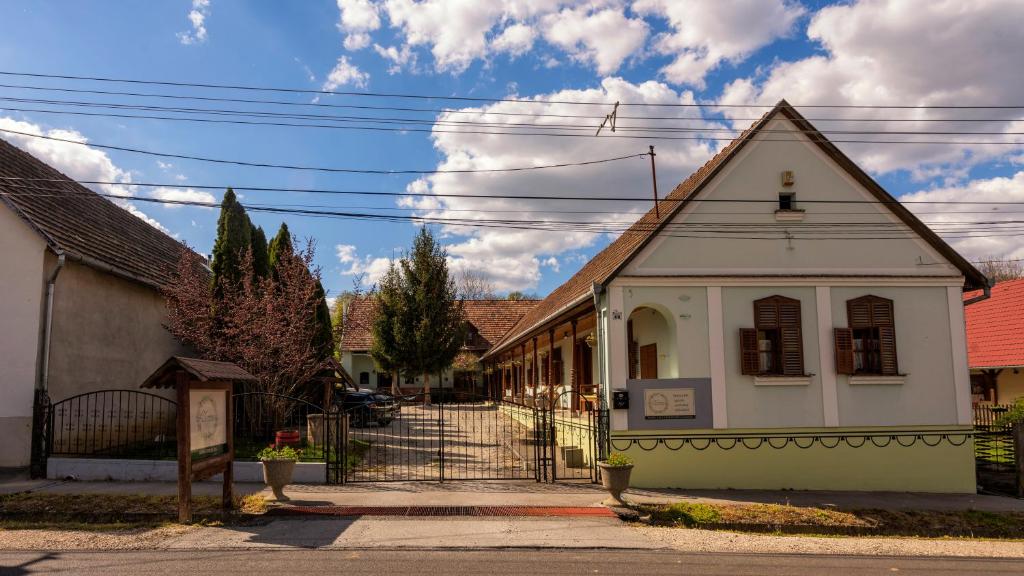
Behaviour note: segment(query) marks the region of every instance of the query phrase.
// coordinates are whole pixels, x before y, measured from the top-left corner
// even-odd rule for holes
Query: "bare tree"
[[[459,274],[458,281],[458,294],[460,299],[465,300],[481,300],[496,299],[493,283],[482,274],[467,268],[462,268]]]
[[[1019,259],[1010,259],[989,257],[984,259],[979,263],[978,268],[986,277],[995,282],[1018,279],[1024,278],[1024,263]]]

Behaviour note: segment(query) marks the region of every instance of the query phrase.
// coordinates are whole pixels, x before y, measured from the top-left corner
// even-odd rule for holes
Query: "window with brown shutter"
[[[837,370],[839,374],[898,375],[893,302],[888,299],[872,295],[867,295],[847,301],[848,329],[835,329]],[[844,339],[841,347],[840,338]]]
[[[804,375],[803,351],[800,301],[778,295],[754,301],[754,313],[755,329],[741,329],[741,366],[743,374],[754,375],[775,375],[798,376]]]

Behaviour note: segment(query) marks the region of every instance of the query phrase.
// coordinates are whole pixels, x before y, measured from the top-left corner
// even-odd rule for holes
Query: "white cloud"
[[[545,40],[564,49],[577,61],[593,63],[599,74],[608,74],[617,71],[624,60],[642,48],[648,33],[648,25],[641,19],[627,18],[621,8],[607,8],[593,11],[590,7],[564,9],[558,13],[546,15],[542,20]]]
[[[167,229],[158,222],[145,214],[127,200],[133,193],[135,187],[131,185],[131,173],[116,166],[106,153],[100,150],[68,142],[49,140],[5,132],[0,135],[9,142],[31,154],[74,180],[85,181],[114,182],[115,184],[85,185],[101,193],[122,197],[111,199],[114,203],[168,234]],[[88,141],[86,137],[77,131],[68,129],[54,129],[46,130],[35,124],[6,117],[0,117],[0,129],[53,137],[84,143]]]
[[[328,91],[337,89],[339,87],[350,85],[360,88],[365,88],[369,79],[369,74],[361,70],[355,65],[348,61],[348,57],[343,55],[338,60],[334,68],[328,75],[322,89]]]
[[[173,202],[192,202],[215,203],[217,199],[211,193],[190,188],[156,188],[150,194],[151,197],[159,200]],[[164,204],[164,208],[173,209],[182,208],[181,204]]]
[[[981,3],[922,0],[860,0],[850,4],[826,7],[812,17],[807,36],[820,43],[826,53],[795,61],[778,63],[757,77],[736,80],[727,87],[720,100],[733,103],[771,103],[783,97],[796,105],[975,105],[1016,103],[1024,90],[1024,75],[1011,72],[1019,68],[1019,56],[1024,50],[1024,3],[1012,0],[997,0]],[[1020,151],[1019,147],[1003,145],[972,145],[961,141],[1019,141],[1017,136],[971,136],[945,135],[928,138],[950,144],[838,144],[865,168],[879,174],[904,169],[921,181],[937,173],[951,174],[979,163]],[[882,109],[815,109],[815,117],[879,119],[869,123],[815,122],[821,129],[853,129],[880,131],[1014,131],[1014,122],[943,123],[929,120],[956,118],[1003,118],[1017,121],[1018,129],[1024,116],[1019,110],[984,111],[921,109],[914,110]],[[763,113],[763,109],[728,109],[729,116],[745,118],[736,125],[748,125],[746,118]],[[912,140],[907,136],[873,137],[884,140]],[[895,118],[912,120],[905,122],[887,122]]]
[[[443,218],[520,220],[530,222],[571,221],[631,224],[639,212],[650,209],[650,161],[640,158],[603,165],[507,174],[438,174],[418,179],[407,188],[410,193],[491,194],[511,197],[507,199],[433,197],[406,197],[399,205],[418,208],[418,214]],[[490,279],[499,291],[536,289],[544,268],[555,271],[562,261],[576,263],[572,255],[606,238],[579,229],[553,230],[470,227],[452,225],[442,228],[453,270],[470,269]],[[608,138],[546,138],[538,136],[508,136],[500,138],[457,132],[433,133],[434,146],[443,157],[439,169],[481,169],[555,163],[568,159],[581,160],[632,154],[645,149],[632,140]],[[607,78],[596,88],[535,95],[535,100],[624,101],[653,104],[694,102],[691,93],[678,93],[662,83],[653,81],[635,84],[616,78]],[[517,123],[560,124],[564,119],[544,117],[538,114],[579,114],[577,107],[565,104],[504,102],[477,108],[464,108],[463,112],[506,112],[535,114],[539,116],[506,116],[457,114],[459,120]],[[658,152],[658,172],[662,190],[670,189],[714,153],[706,143],[685,141]],[[544,201],[516,198],[525,195],[555,194],[566,196],[635,196],[637,201]],[[693,111],[683,108],[662,109],[637,107],[635,115],[693,115]]]
[[[369,0],[336,0],[341,15],[337,27],[346,34],[344,41],[344,47],[348,50],[352,51],[364,48],[370,44],[370,37],[369,33],[380,28],[381,24],[379,13],[379,6]]]
[[[156,163],[158,167],[162,170],[168,170],[172,168],[173,168],[173,164],[169,162],[164,162],[156,159]]]
[[[530,26],[518,23],[507,27],[496,37],[491,42],[491,48],[496,52],[503,53],[507,53],[514,57],[524,54],[532,48],[536,35],[536,31]]]
[[[1019,171],[1011,176],[973,180],[962,186],[945,187],[908,194],[900,197],[900,201],[940,201],[1006,202],[1006,204],[967,205],[959,204],[907,204],[908,208],[914,211],[930,225],[935,225],[940,236],[948,236],[947,241],[968,259],[1003,258],[1024,258],[1024,244],[1020,234],[1010,234],[998,236],[1001,225],[968,225],[948,224],[952,222],[991,222],[1019,220],[1016,210],[1024,200],[1024,171]],[[976,231],[973,238],[958,238],[955,236],[970,236],[966,230]],[[1009,231],[1018,230],[1019,226],[1010,224]],[[968,211],[973,212],[985,211],[985,214],[964,214]]]
[[[339,244],[335,246],[337,259],[340,263],[347,266],[341,273],[342,276],[352,276],[363,275],[362,284],[367,287],[377,284],[389,268],[392,259],[368,256],[360,258],[356,246],[348,244]]]
[[[388,73],[393,75],[398,73],[405,69],[413,70],[416,66],[416,54],[412,50],[409,45],[404,45],[400,47],[394,46],[385,47],[375,43],[374,49],[377,54],[390,62]]]
[[[659,53],[676,56],[674,61],[660,70],[666,79],[675,84],[686,84],[703,88],[705,75],[724,61],[740,61],[777,38],[790,32],[798,19],[805,13],[805,9],[795,0],[732,0],[725,2],[717,0],[637,0],[631,8],[639,14],[655,16],[667,20],[673,31],[657,36],[654,47]]]
[[[178,34],[179,41],[185,45],[191,45],[205,42],[208,37],[207,29],[205,23],[210,11],[210,0],[192,0],[192,6],[187,16],[190,22],[192,29],[186,32],[182,32]]]
[[[386,0],[383,6],[393,27],[400,28],[404,34],[406,44],[412,47],[430,46],[437,70],[459,73],[465,70],[473,60],[485,57],[488,45],[487,34],[498,22],[505,12],[501,1],[475,2],[463,0],[425,0],[417,3],[412,0]]]

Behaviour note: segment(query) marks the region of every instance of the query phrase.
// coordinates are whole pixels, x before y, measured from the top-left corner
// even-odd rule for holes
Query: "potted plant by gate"
[[[627,506],[626,502],[622,498],[621,494],[628,488],[631,472],[634,466],[633,460],[627,455],[620,453],[611,453],[606,460],[597,463],[601,470],[602,486],[610,492],[611,498],[604,504],[616,506]]]
[[[294,469],[300,453],[290,446],[277,447],[271,444],[257,455],[263,466],[264,483],[271,488],[277,501],[286,501],[290,499],[283,492],[283,488],[292,482]]]

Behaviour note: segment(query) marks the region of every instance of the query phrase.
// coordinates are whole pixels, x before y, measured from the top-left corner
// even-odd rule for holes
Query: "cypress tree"
[[[396,393],[401,373],[404,368],[404,360],[401,356],[402,350],[398,347],[397,338],[401,331],[399,322],[403,298],[401,276],[394,261],[392,261],[388,270],[380,281],[377,294],[369,297],[376,298],[377,310],[372,326],[372,336],[370,353],[379,371],[392,373],[392,390]]]
[[[316,295],[318,302],[315,312],[316,331],[314,337],[314,345],[318,353],[320,358],[325,360],[333,355],[334,351],[334,340],[331,315],[329,307],[326,300],[326,294],[321,282],[318,281]]]
[[[232,283],[237,283],[240,278],[239,264],[244,251],[251,248],[251,225],[243,207],[237,200],[236,196],[232,189],[228,188],[223,197],[217,225],[217,235],[214,245],[212,257],[212,279],[215,297],[220,297],[225,282]]]
[[[269,257],[267,240],[263,229],[250,223],[251,229],[251,244],[253,263],[253,271],[255,276],[259,278],[265,278],[269,276]]]
[[[276,235],[270,242],[268,249],[268,265],[271,273],[274,273],[279,258],[282,253],[293,253],[292,237],[286,223],[282,223]]]

